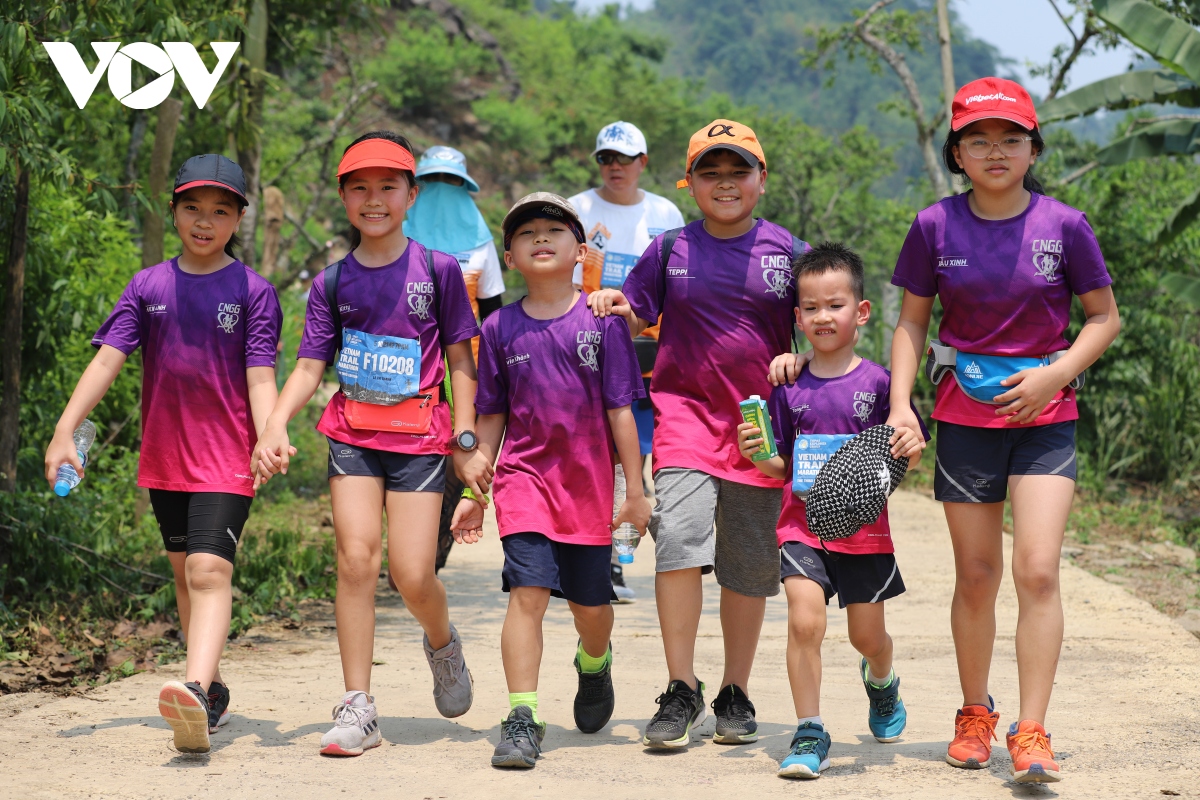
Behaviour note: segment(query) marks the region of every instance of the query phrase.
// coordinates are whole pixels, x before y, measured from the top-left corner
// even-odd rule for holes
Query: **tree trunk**
[[[151,209],[143,213],[142,268],[152,266],[164,261],[164,218],[168,177],[171,172],[174,143],[183,106],[182,101],[168,97],[158,108],[154,145],[152,151],[148,184],[149,201]]]
[[[0,491],[12,493],[16,490],[19,435],[23,301],[25,278],[30,180],[29,172],[17,162],[11,233],[6,267],[5,296],[2,334],[3,346],[0,352],[0,370],[2,374],[2,394],[0,398]]]
[[[248,90],[244,100],[247,105],[245,113],[246,127],[237,135],[237,151],[238,161],[245,175],[248,203],[240,230],[243,241],[241,261],[251,268],[256,266],[255,238],[259,206],[261,201],[260,193],[262,142],[262,127],[269,13],[267,0],[251,0],[243,51],[248,67]]]
[[[952,118],[953,98],[957,90],[954,72],[950,20],[948,5],[948,0],[937,0],[938,34],[940,50],[943,89],[946,121],[948,126]],[[963,184],[959,176],[951,175],[949,181],[949,191],[956,195]]]
[[[282,224],[284,220],[285,206],[284,196],[281,190],[275,186],[268,186],[263,189],[262,194],[264,222],[264,244],[260,272],[264,276],[269,276],[276,270],[278,258]]]
[[[139,110],[134,113],[134,119],[131,129],[130,141],[127,150],[125,173],[126,182],[131,187],[126,190],[126,199],[127,211],[130,221],[136,225],[139,224],[138,203],[134,195],[134,185],[137,181],[137,157],[143,143],[148,124],[148,113],[143,110]]]

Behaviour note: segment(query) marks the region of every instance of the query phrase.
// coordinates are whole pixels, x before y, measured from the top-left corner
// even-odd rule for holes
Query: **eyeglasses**
[[[631,156],[613,151],[602,151],[595,154],[595,159],[598,165],[609,165],[615,162],[620,165],[627,166],[631,164],[641,156]]]
[[[963,139],[961,145],[971,157],[982,159],[990,156],[994,147],[998,147],[1003,155],[1010,157],[1024,155],[1026,148],[1026,143],[1032,141],[1032,137],[1027,135],[1023,136],[1012,135],[1003,137],[998,143],[981,136],[970,136]]]

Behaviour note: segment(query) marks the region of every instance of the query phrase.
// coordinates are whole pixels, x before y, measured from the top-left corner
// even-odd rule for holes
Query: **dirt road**
[[[500,550],[493,527],[480,545],[455,548],[443,573],[477,687],[474,709],[458,721],[438,718],[430,694],[431,678],[420,650],[420,631],[394,594],[381,594],[374,684],[385,745],[354,760],[319,757],[318,742],[342,689],[332,620],[317,619],[296,632],[263,635],[230,647],[224,671],[232,686],[234,715],[206,757],[180,755],[172,749],[170,731],[156,714],[157,687],[182,672],[179,664],[64,700],[31,693],[0,698],[0,796],[28,798],[289,798],[380,796],[430,800],[497,797],[714,798],[777,796],[920,798],[1200,796],[1200,715],[1194,698],[1200,690],[1200,641],[1122,589],[1063,563],[1068,630],[1049,725],[1067,778],[1055,787],[1019,787],[1006,781],[1009,760],[1001,744],[989,772],[953,770],[941,761],[959,696],[947,611],[953,583],[950,547],[940,507],[929,499],[902,491],[892,501],[892,521],[908,593],[890,604],[888,615],[910,724],[896,744],[877,744],[866,731],[866,699],[855,672],[857,658],[847,641],[844,614],[831,608],[822,710],[834,740],[831,767],[817,783],[793,783],[774,776],[795,724],[785,672],[786,608],[782,595],[770,601],[751,691],[763,737],[754,746],[726,747],[703,740],[680,752],[646,752],[637,741],[666,678],[654,608],[651,547],[643,547],[629,573],[640,602],[618,608],[614,638],[617,705],[613,722],[599,734],[584,736],[572,728],[574,632],[564,603],[555,601],[546,620],[546,653],[540,690],[542,715],[550,724],[544,757],[532,772],[502,772],[488,765],[500,718],[508,710],[498,650],[505,598],[499,591]],[[1016,712],[1015,597],[1009,580],[1002,594],[992,688],[1005,728]],[[720,676],[721,654],[715,583],[710,578],[698,652],[698,672],[713,690]],[[711,736],[712,716],[700,729]]]

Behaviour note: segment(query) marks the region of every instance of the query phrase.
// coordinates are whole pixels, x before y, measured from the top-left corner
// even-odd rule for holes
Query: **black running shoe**
[[[703,696],[704,684],[700,682],[697,690],[693,690],[682,680],[671,681],[666,691],[657,698],[655,702],[661,706],[647,726],[643,739],[643,746],[654,748],[674,748],[685,747],[689,744],[691,728],[703,722],[706,717],[706,710]]]
[[[618,604],[626,604],[635,602],[636,596],[635,591],[627,586],[623,574],[623,568],[618,565],[611,565],[610,569],[613,588],[613,595],[615,598],[612,602]]]
[[[546,723],[536,723],[533,718],[533,711],[527,706],[519,705],[512,709],[507,719],[502,722],[500,741],[495,750],[491,760],[492,766],[510,768],[533,768],[541,751],[541,744],[545,735]]]
[[[754,706],[740,687],[730,684],[722,689],[712,703],[712,707],[717,718],[713,739],[714,743],[733,744],[743,744],[757,741],[758,735]]]
[[[599,731],[609,722],[615,707],[615,694],[611,677],[612,656],[600,673],[582,673],[577,653],[574,663],[578,676],[578,688],[574,703],[574,718],[577,728],[584,733],[593,733]]]
[[[209,734],[217,732],[219,726],[227,724],[230,719],[229,705],[230,701],[230,694],[228,688],[224,685],[215,681],[210,684],[208,693],[209,709]]]

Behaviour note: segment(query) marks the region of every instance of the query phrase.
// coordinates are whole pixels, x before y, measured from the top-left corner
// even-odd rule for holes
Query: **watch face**
[[[467,450],[471,450],[475,448],[477,444],[477,437],[472,431],[464,431],[458,435],[458,443],[461,449]]]

